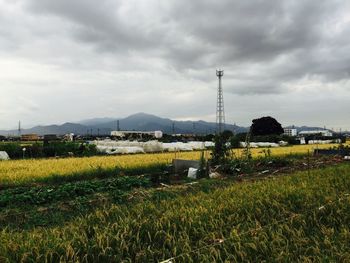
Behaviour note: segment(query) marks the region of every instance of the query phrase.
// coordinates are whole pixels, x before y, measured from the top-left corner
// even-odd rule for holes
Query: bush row
[[[92,156],[97,154],[97,150],[95,145],[91,145],[83,143],[69,142],[50,142],[42,144],[36,143],[29,145],[22,146],[20,143],[15,142],[13,143],[8,143],[0,144],[0,151],[6,151],[11,159],[28,158],[40,158],[60,156],[67,156],[71,155],[78,156]]]

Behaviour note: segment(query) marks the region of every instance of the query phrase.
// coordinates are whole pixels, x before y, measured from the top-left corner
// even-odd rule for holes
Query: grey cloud
[[[208,42],[219,51],[226,52],[218,56],[223,59],[250,60],[262,60],[271,59],[285,51],[290,51],[312,45],[319,40],[318,27],[323,18],[324,13],[327,11],[326,5],[315,1],[303,1],[303,3],[290,5],[291,1],[223,1],[219,3],[212,1],[196,1],[186,2],[187,12],[180,12],[180,7],[184,7],[185,1],[177,1],[179,8],[175,13],[180,14],[179,22],[186,31],[192,33],[203,41]]]
[[[10,96],[16,96],[24,91],[47,90],[46,95],[54,92],[61,95],[54,98],[43,99],[44,95],[35,96],[29,91],[26,96],[45,109],[53,104],[58,109],[67,96],[72,103],[83,97],[91,106],[82,105],[73,113],[76,120],[91,109],[97,114],[104,114],[98,102],[102,97],[107,109],[114,108],[124,116],[135,111],[165,112],[171,117],[185,116],[189,108],[192,116],[212,116],[215,109],[215,95],[217,84],[214,68],[221,67],[225,70],[224,83],[225,101],[240,100],[245,102],[247,109],[240,112],[239,120],[255,117],[271,98],[289,97],[296,102],[306,91],[317,89],[332,97],[331,89],[349,98],[350,58],[350,34],[349,3],[344,0],[284,0],[256,0],[252,1],[232,0],[169,0],[165,1],[155,0],[140,1],[136,0],[40,0],[0,1],[0,62],[2,67],[6,67],[7,59],[12,62],[7,76],[0,76],[1,85],[9,85],[14,91]],[[186,94],[187,90],[195,90],[200,95]],[[156,99],[159,105],[154,104],[154,95],[151,91],[157,90]],[[326,95],[313,106],[328,100]],[[285,111],[283,118],[292,119]],[[57,110],[51,116],[61,116]],[[239,111],[232,106],[228,111]],[[265,110],[272,113],[272,106]],[[291,100],[283,99],[286,104]],[[282,108],[281,104],[274,109]],[[28,71],[31,64],[33,69]]]
[[[324,26],[333,16],[328,13],[331,9],[335,16],[343,5],[341,1],[317,1],[309,0],[300,2],[290,1],[230,1],[195,1],[173,0],[167,2],[166,8],[156,1],[150,1],[150,7],[142,11],[149,17],[141,16],[135,2],[128,8],[128,2],[107,0],[99,1],[68,1],[32,0],[27,3],[30,10],[40,14],[52,14],[74,23],[71,34],[81,42],[94,45],[98,52],[110,52],[117,56],[129,52],[137,52],[141,56],[161,56],[173,67],[180,71],[185,71],[189,69],[211,68],[216,65],[224,65],[229,67],[249,63],[266,63],[266,74],[276,78],[276,86],[282,77],[299,78],[306,74],[332,75],[333,67],[319,66],[320,61],[328,61],[333,54],[329,54],[325,57],[318,57],[318,49],[328,41],[324,35]],[[291,65],[286,66],[293,71],[285,72],[279,68],[275,69],[271,63],[277,58],[286,54],[292,56]],[[159,16],[155,23],[147,25],[148,20],[155,19],[151,15]],[[335,70],[338,75],[348,74]],[[347,70],[345,66],[341,71]]]
[[[154,49],[161,37],[161,33],[157,27],[145,28],[142,24],[143,20],[138,23],[132,23],[133,20],[138,20],[137,13],[125,8],[127,1],[120,1],[104,0],[100,1],[88,0],[78,0],[74,1],[64,0],[59,1],[43,0],[37,0],[33,1],[29,1],[27,7],[33,12],[43,15],[52,14],[73,24],[71,35],[82,42],[95,45],[97,50],[101,52],[126,52],[134,50]]]
[[[250,65],[259,64],[263,65],[262,72],[256,72],[255,83],[245,88],[236,90],[239,94],[244,93],[278,93],[288,91],[282,87],[284,82],[291,81],[312,75],[322,77],[327,81],[332,81],[350,77],[348,64],[350,51],[344,38],[348,38],[346,32],[342,32],[330,40],[325,30],[333,30],[331,23],[340,12],[344,11],[344,2],[338,1],[305,1],[301,2],[289,1],[223,1],[219,3],[211,1],[192,1],[185,4],[183,1],[177,1],[178,8],[175,8],[173,14],[183,31],[193,35],[199,43],[206,43],[207,48],[203,51],[199,49],[195,52],[196,56],[183,56],[187,50],[185,45],[180,45],[179,52],[169,51],[168,57],[178,65],[184,65],[197,69],[201,67],[212,67],[218,64],[226,65],[229,71],[239,67],[248,70]],[[275,65],[274,61],[284,56],[288,57],[284,65]],[[270,79],[271,85],[260,85],[266,77]],[[329,49],[327,53],[322,52],[325,47]],[[338,55],[344,53],[343,57]],[[211,59],[206,60],[210,55]],[[186,9],[182,10],[186,4]]]

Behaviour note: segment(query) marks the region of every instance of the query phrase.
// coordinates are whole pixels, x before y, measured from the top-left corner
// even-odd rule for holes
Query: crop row
[[[334,167],[311,171],[311,173],[301,172],[286,176],[249,183],[234,184],[219,190],[178,196],[170,199],[150,200],[139,203],[111,206],[96,210],[84,216],[78,217],[62,226],[18,231],[5,229],[0,232],[0,253],[2,261],[46,262],[155,262],[176,256],[175,262],[216,262],[231,261],[270,262],[323,261],[348,262],[350,258],[350,201],[348,197],[339,201],[339,196],[346,196],[350,188],[350,165],[344,164]],[[215,246],[218,240],[228,240]],[[204,246],[203,250],[195,250]]]
[[[130,176],[132,177],[125,176],[102,180],[96,180],[72,182],[58,185],[41,186],[33,187],[21,187],[0,191],[0,208],[11,206],[41,205],[53,202],[56,202],[64,200],[71,200],[77,197],[89,196],[98,193],[118,193],[121,191],[129,191],[137,187],[146,187],[150,186],[150,180],[144,177]]]

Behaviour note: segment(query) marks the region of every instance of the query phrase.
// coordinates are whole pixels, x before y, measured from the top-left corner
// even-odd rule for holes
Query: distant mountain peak
[[[152,114],[142,112],[138,112],[140,113],[137,113],[130,115],[127,117],[126,118],[126,119],[135,118],[156,118],[160,119],[161,118],[157,116]]]
[[[166,133],[191,133],[206,134],[215,132],[216,124],[212,122],[198,121],[178,121],[160,117],[152,114],[141,112],[139,112],[122,119],[112,118],[94,118],[81,121],[77,123],[72,123],[68,122],[61,125],[56,125],[38,126],[28,129],[23,130],[22,133],[36,133],[41,135],[46,134],[68,134],[66,133],[85,134],[90,133],[97,134],[97,133],[106,135],[110,134],[110,131],[117,129],[117,121],[119,121],[119,128],[122,130],[132,130],[149,131],[160,130]],[[227,124],[225,128],[237,132],[242,132],[246,131],[246,128]],[[0,134],[17,134],[16,129],[11,131],[0,131]]]
[[[116,118],[107,117],[103,117],[101,118],[95,118],[87,119],[77,122],[80,124],[86,125],[89,126],[91,125],[92,126],[101,124],[109,122],[115,121],[118,119]]]

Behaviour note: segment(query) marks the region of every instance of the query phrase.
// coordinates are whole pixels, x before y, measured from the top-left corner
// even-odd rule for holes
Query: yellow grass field
[[[117,166],[123,168],[133,168],[157,164],[166,164],[171,163],[172,159],[176,158],[189,159],[195,160],[200,158],[200,152],[182,152],[180,153],[167,153],[145,154],[114,156],[102,156],[78,158],[44,159],[13,160],[0,162],[0,185],[6,183],[34,182],[41,179],[55,175],[66,176],[77,173],[87,172],[99,168],[112,168]],[[328,148],[338,146],[335,144],[327,144],[325,145],[305,145],[285,147],[275,148],[270,148],[272,156],[294,154],[299,154],[311,152],[316,148]],[[251,149],[253,157],[264,156],[266,148]],[[234,154],[238,157],[242,155],[242,149],[233,150]],[[206,152],[206,157],[209,157],[209,152]]]

